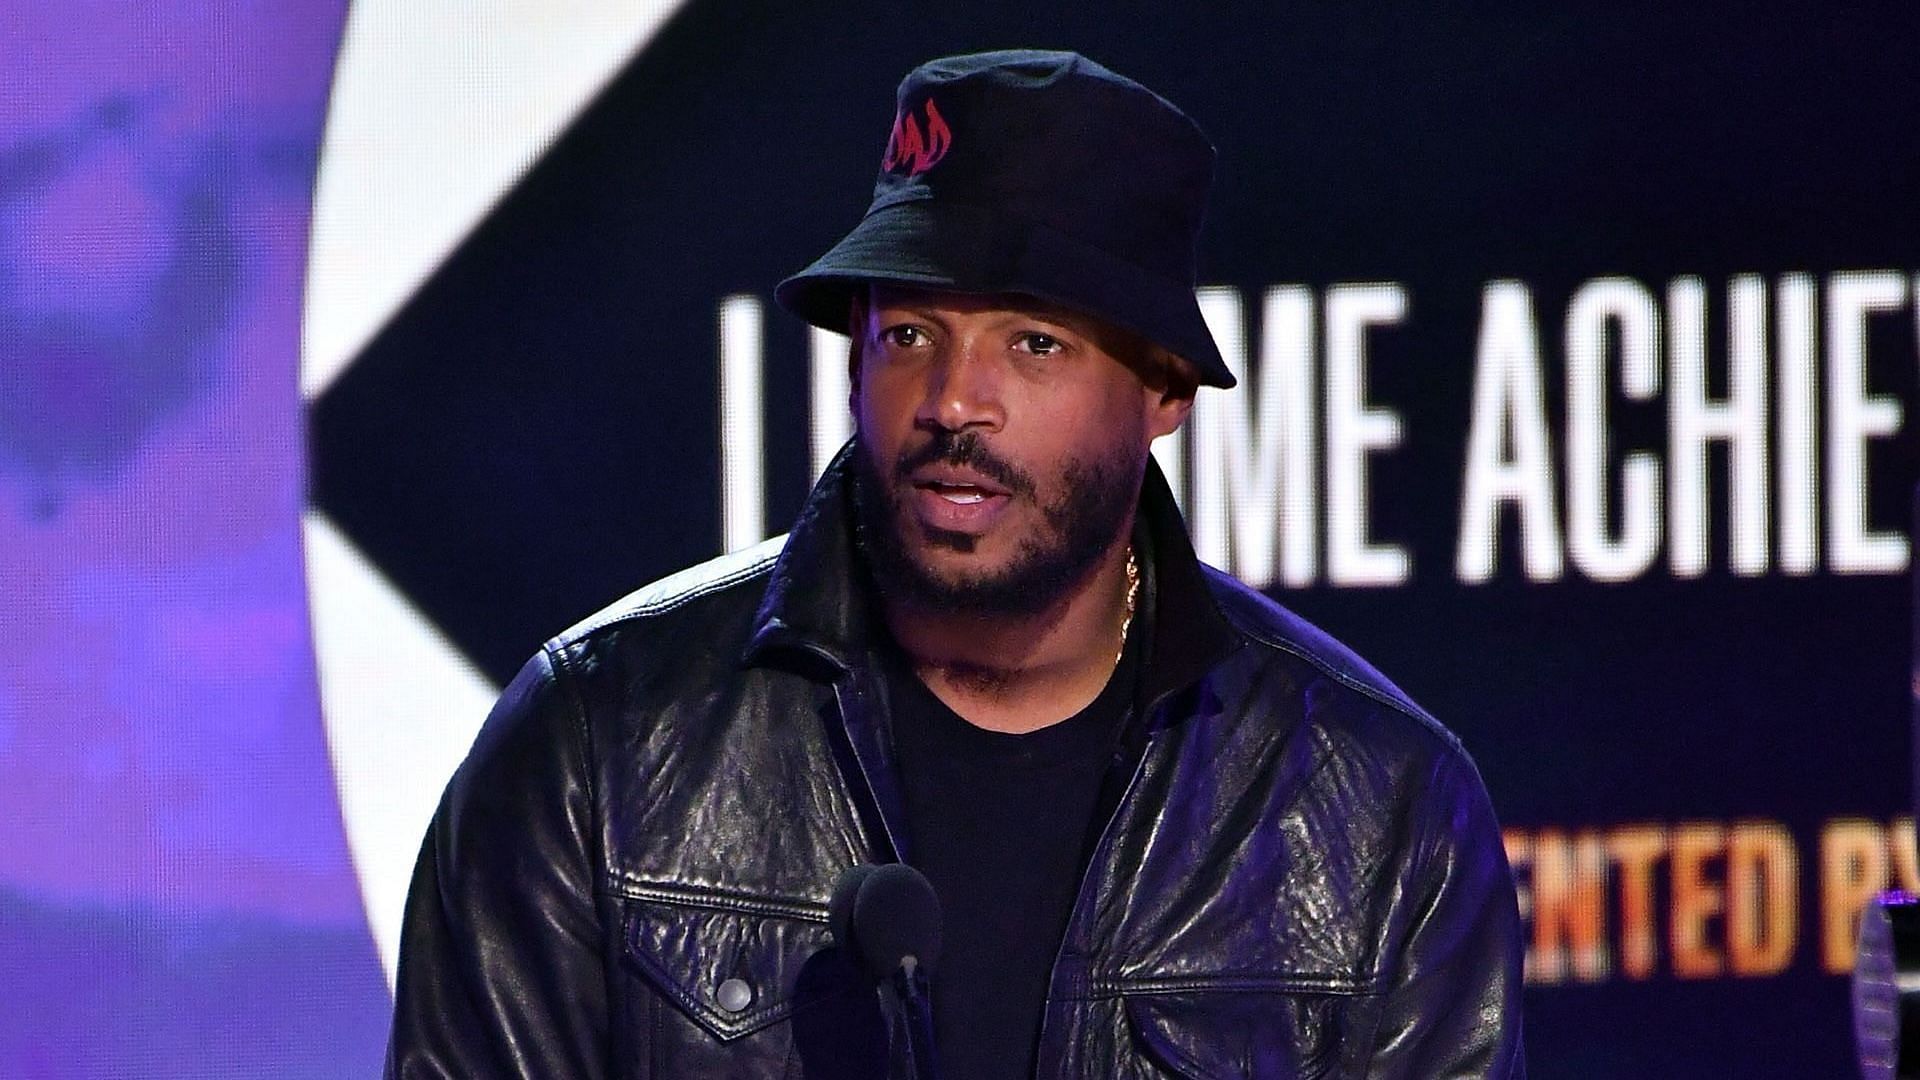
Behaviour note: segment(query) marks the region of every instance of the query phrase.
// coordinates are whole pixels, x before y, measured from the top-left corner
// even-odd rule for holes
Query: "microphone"
[[[836,942],[846,949],[858,967],[888,990],[882,994],[898,1036],[893,1041],[911,1075],[923,1080],[935,1078],[930,1012],[926,998],[926,971],[937,959],[941,944],[941,915],[937,896],[925,875],[901,862],[880,865],[862,864],[846,870],[835,883],[829,906],[829,926]]]
[[[900,862],[881,865],[859,864],[844,872],[836,883],[829,907],[830,926],[836,940],[849,950],[858,965],[877,981],[891,979],[898,970],[905,970],[910,976],[936,961],[941,946],[941,916],[938,900],[929,881],[917,870]]]

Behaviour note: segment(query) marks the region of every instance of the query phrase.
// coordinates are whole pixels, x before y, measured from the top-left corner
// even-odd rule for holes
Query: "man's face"
[[[876,286],[854,312],[857,505],[861,532],[882,588],[899,599],[984,614],[1021,614],[1042,609],[1084,578],[1128,528],[1151,439],[1176,428],[1192,402],[1190,393],[1171,392],[1146,359],[1146,350],[1095,320],[1030,298],[916,291]]]

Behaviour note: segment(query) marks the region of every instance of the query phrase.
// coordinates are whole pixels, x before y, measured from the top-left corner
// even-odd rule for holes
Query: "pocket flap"
[[[647,979],[697,1023],[723,1041],[739,1038],[786,1018],[808,1002],[846,990],[852,965],[832,942],[823,905],[752,898],[702,895],[696,899],[626,899],[624,940],[627,957]]]
[[[1190,1080],[1300,1080],[1324,1076],[1337,1053],[1340,1009],[1350,995],[1230,990],[1131,995],[1124,999],[1125,1011],[1136,1040],[1158,1065]]]

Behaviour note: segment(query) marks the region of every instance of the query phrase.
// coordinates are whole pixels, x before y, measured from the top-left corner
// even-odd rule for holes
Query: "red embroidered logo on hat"
[[[926,122],[924,130],[909,110],[897,115],[883,158],[882,169],[891,172],[906,167],[907,175],[916,176],[937,164],[952,145],[952,133],[930,97],[924,104]]]

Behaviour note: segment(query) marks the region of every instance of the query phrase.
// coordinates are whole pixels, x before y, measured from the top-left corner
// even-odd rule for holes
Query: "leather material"
[[[883,1078],[892,1059],[878,997],[831,939],[826,909],[834,880],[853,864],[907,858],[870,600],[852,541],[842,455],[815,490],[791,536],[666,578],[549,642],[507,689],[451,784],[428,835],[409,896],[387,1076]],[[1359,658],[1272,601],[1196,561],[1163,479],[1151,467],[1140,510],[1149,550],[1141,616],[1150,620],[1144,711],[1116,761],[1076,904],[1055,964],[1036,1068],[1040,1077],[1521,1077],[1519,918],[1498,827],[1474,765],[1453,737]]]

